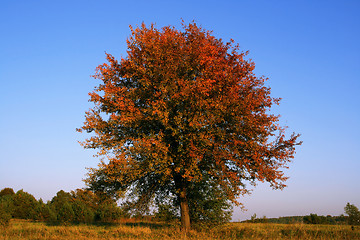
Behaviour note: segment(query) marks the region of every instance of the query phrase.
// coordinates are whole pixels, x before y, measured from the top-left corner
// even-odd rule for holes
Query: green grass
[[[19,220],[12,220],[10,226],[6,228],[0,228],[0,240],[24,240],[51,239],[55,240],[70,239],[88,240],[93,239],[154,239],[219,239],[223,240],[228,239],[360,239],[360,227],[355,227],[353,231],[351,226],[343,225],[313,225],[297,224],[235,223],[231,223],[208,229],[193,230],[185,237],[180,230],[178,225],[173,225],[158,223],[122,223],[109,225],[85,225],[53,226],[40,222],[35,222]]]

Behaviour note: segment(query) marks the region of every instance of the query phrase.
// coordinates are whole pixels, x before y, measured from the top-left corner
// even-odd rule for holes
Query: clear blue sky
[[[295,131],[302,134],[303,145],[298,148],[294,161],[286,172],[290,178],[284,191],[272,191],[267,184],[260,184],[251,195],[241,199],[248,211],[244,213],[235,208],[234,220],[245,219],[255,213],[259,216],[273,217],[314,213],[336,215],[341,214],[346,203],[350,202],[360,207],[360,99],[360,0],[328,1],[323,0],[311,1],[264,0],[260,1],[115,1],[19,1],[3,0],[0,4],[0,154],[0,189],[11,186],[15,191],[23,189],[38,198],[49,200],[61,189],[68,191],[85,186],[82,180],[87,172],[85,168],[96,166],[99,160],[91,156],[96,152],[83,149],[77,141],[88,137],[75,131],[84,122],[84,112],[92,106],[88,101],[88,93],[99,83],[90,77],[97,66],[105,61],[105,51],[119,58],[126,55],[125,39],[130,35],[129,25],[156,23],[158,27],[169,25],[180,26],[181,18],[188,22],[194,20],[206,29],[214,31],[214,35],[227,41],[232,37],[242,49],[251,51],[249,57],[256,61],[256,74],[269,77],[267,84],[271,87],[273,97],[283,97],[281,105],[273,110],[282,115],[281,122],[289,127],[289,132]]]

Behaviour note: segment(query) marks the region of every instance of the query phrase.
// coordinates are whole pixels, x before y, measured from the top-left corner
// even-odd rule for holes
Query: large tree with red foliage
[[[88,182],[94,188],[110,192],[129,192],[136,202],[145,205],[155,198],[162,200],[167,195],[175,196],[180,208],[182,228],[186,231],[190,228],[189,201],[189,189],[195,189],[196,184],[204,184],[204,178],[215,189],[235,204],[238,196],[247,192],[245,182],[266,181],[275,189],[283,188],[286,178],[281,170],[294,156],[298,135],[294,134],[286,139],[284,128],[278,125],[278,116],[269,112],[273,104],[278,104],[279,100],[270,96],[270,88],[264,85],[265,78],[254,75],[254,63],[246,58],[247,53],[239,51],[239,47],[232,41],[225,43],[194,23],[191,23],[178,30],[170,26],[158,30],[153,24],[148,28],[145,24],[135,29],[131,28],[132,33],[127,42],[128,47],[127,56],[118,60],[107,53],[107,63],[98,66],[95,77],[103,82],[90,93],[91,100],[96,105],[86,113],[86,120],[81,130],[95,133],[83,143],[85,147],[99,149],[98,154],[106,157],[108,161],[102,161],[97,169],[90,171]]]

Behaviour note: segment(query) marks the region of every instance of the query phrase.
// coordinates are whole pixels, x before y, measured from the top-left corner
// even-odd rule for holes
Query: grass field
[[[12,220],[11,225],[6,228],[0,228],[0,240],[22,240],[51,239],[55,240],[70,239],[88,240],[95,239],[156,239],[219,239],[223,240],[228,239],[352,239],[360,239],[360,226],[351,228],[351,226],[343,225],[317,225],[295,224],[237,223],[231,223],[221,226],[213,228],[200,230],[197,231],[193,230],[186,236],[181,233],[178,226],[173,226],[168,224],[154,223],[122,223],[110,225],[81,225],[59,226],[51,226],[41,222],[35,222],[19,220]]]

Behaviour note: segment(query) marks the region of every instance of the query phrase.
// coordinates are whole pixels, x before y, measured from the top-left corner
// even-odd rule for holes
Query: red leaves
[[[256,77],[253,72],[255,65],[252,61],[245,59],[247,52],[239,52],[239,47],[232,41],[225,43],[211,35],[211,31],[206,31],[193,23],[185,26],[182,32],[172,27],[165,27],[158,31],[152,24],[148,29],[144,24],[139,28],[131,28],[132,34],[127,41],[128,47],[128,56],[120,61],[106,53],[107,62],[98,67],[95,77],[104,81],[90,94],[90,101],[95,102],[95,108],[87,114],[83,129],[90,132],[95,132],[95,136],[85,143],[85,147],[100,148],[100,154],[107,155],[111,160],[109,165],[104,165],[109,176],[116,176],[123,181],[134,181],[148,174],[161,175],[167,180],[181,174],[182,181],[195,182],[200,180],[204,174],[215,177],[233,199],[241,193],[244,181],[267,181],[277,188],[283,187],[282,181],[286,180],[281,170],[293,157],[298,135],[294,135],[286,141],[282,128],[277,125],[278,117],[268,113],[273,103],[278,104],[279,100],[270,96],[270,88],[264,85],[266,78]],[[268,141],[278,134],[274,141]]]

